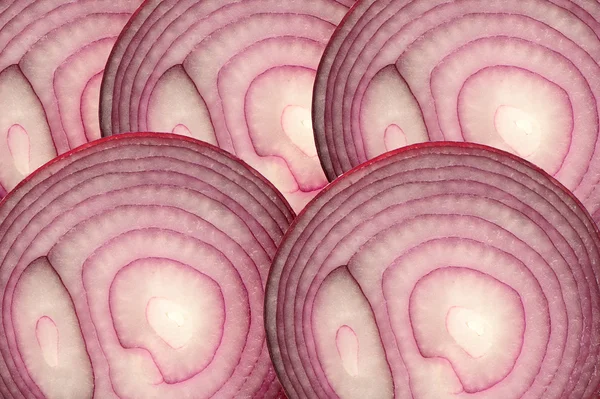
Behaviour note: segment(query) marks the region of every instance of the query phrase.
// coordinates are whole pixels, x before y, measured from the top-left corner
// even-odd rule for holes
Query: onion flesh
[[[327,182],[316,153],[311,120],[312,90],[317,67],[324,49],[333,31],[354,1],[314,0],[306,1],[272,0],[227,1],[217,0],[165,1],[146,1],[126,26],[111,55],[102,85],[101,102],[101,129],[104,136],[133,131],[152,131],[182,134],[215,144],[241,158],[267,177],[286,197],[295,210],[300,210]]]
[[[0,198],[17,185],[24,177],[56,156],[85,143],[100,137],[98,110],[101,77],[111,49],[124,25],[141,1],[137,0],[89,0],[77,1],[55,0],[34,1],[30,0],[4,1],[7,6],[0,11]]]
[[[267,336],[273,361],[289,398],[480,398],[593,399],[600,393],[600,251],[600,237],[590,216],[570,192],[540,169],[508,153],[475,144],[426,143],[389,152],[350,171],[329,185],[306,207],[287,232],[275,258],[267,286],[266,311]]]
[[[263,177],[238,160],[215,147],[182,136],[151,134],[129,134],[94,142],[58,158],[37,171],[7,196],[0,206],[0,392],[3,398],[206,398],[210,397],[275,398],[283,394],[267,352],[263,319],[264,289],[272,256],[293,215],[285,200]]]
[[[325,51],[316,79],[313,113],[315,134],[321,161],[330,180],[365,161],[395,148],[426,141],[467,141],[495,147],[518,155],[542,168],[575,193],[595,218],[599,219],[600,193],[597,189],[600,166],[600,78],[600,6],[595,2],[556,0],[510,0],[474,1],[417,0],[413,1],[367,0],[354,7],[337,30]]]

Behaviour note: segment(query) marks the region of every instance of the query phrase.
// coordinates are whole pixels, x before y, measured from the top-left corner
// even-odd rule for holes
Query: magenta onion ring
[[[600,218],[600,191],[596,190],[600,168],[599,116],[600,112],[600,5],[596,2],[561,0],[493,0],[484,2],[473,0],[365,0],[351,10],[330,41],[317,74],[313,110],[313,120],[317,147],[324,170],[330,180],[365,161],[392,149],[424,141],[467,141],[492,146],[520,156],[542,168],[575,193],[596,219]]]
[[[570,192],[539,168],[508,153],[475,144],[425,143],[389,152],[348,172],[328,186],[298,216],[286,234],[278,250],[267,284],[266,309],[267,338],[273,362],[289,398],[491,398],[506,399],[528,398],[593,399],[600,393],[600,237],[590,216]]]
[[[282,236],[294,215],[282,196],[262,176],[232,156],[215,147],[193,139],[172,135],[144,133],[116,136],[86,145],[55,159],[26,179],[0,203],[0,395],[4,398],[202,398],[215,397],[278,398],[283,394],[267,352],[263,319],[264,290],[271,261]]]
[[[354,0],[314,0],[306,1],[284,0],[150,0],[145,2],[127,25],[116,44],[108,63],[101,90],[101,129],[104,136],[133,131],[167,132],[191,136],[216,145],[240,157],[268,178],[286,197],[295,210],[301,209],[327,182],[315,149],[310,110],[314,79],[320,58],[332,33]]]

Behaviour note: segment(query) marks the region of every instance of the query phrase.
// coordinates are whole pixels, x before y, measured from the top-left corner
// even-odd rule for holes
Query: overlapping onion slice
[[[111,49],[119,33],[141,0],[39,0],[4,1],[0,8],[0,198],[18,184],[23,178],[54,157],[89,141],[100,137],[100,127],[98,117],[98,104],[102,74]]]
[[[423,141],[469,141],[488,145],[514,153],[536,164],[555,177],[579,197],[593,214],[600,206],[600,192],[595,192],[600,166],[599,146],[600,52],[600,5],[596,2],[557,0],[461,0],[455,1],[433,0],[366,0],[353,9],[326,49],[316,82],[314,116],[317,145],[327,176],[331,179],[349,169],[388,150]]]
[[[597,397],[600,380],[600,271],[599,238],[591,217],[566,189],[540,170],[510,154],[479,145],[442,143],[417,145],[390,152],[345,174],[320,193],[291,226],[277,252],[267,286],[266,313],[267,337],[275,367],[289,398],[382,398],[589,399]]]
[[[245,1],[229,0],[152,0],[146,2],[128,24],[113,51],[102,86],[101,103],[101,126],[103,135],[142,130],[183,134],[207,141],[235,154],[265,175],[286,197],[297,211],[301,209],[327,182],[316,153],[311,120],[311,102],[314,79],[322,53],[335,27],[345,14],[353,0],[249,0]]]
[[[4,398],[144,398],[276,398],[282,393],[267,352],[263,319],[264,288],[274,251],[293,215],[283,197],[262,177],[235,158],[207,144],[173,135],[133,134],[98,141],[60,157],[40,169],[4,199],[0,207],[0,396]]]

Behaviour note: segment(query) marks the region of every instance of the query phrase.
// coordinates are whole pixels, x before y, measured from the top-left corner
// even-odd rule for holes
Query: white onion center
[[[386,129],[384,135],[385,148],[389,151],[394,149],[403,147],[407,145],[407,140],[406,135],[402,129],[398,125],[394,124],[390,124]]]
[[[44,360],[50,367],[54,367],[58,366],[58,330],[53,320],[46,316],[42,316],[36,323],[36,337]]]
[[[491,347],[492,342],[489,338],[489,334],[485,335],[489,330],[489,325],[479,313],[467,308],[459,307],[453,307],[449,309],[446,318],[446,323],[447,329],[450,335],[456,342],[463,349],[473,358],[479,358],[485,355]]]
[[[297,105],[287,105],[282,112],[281,121],[282,127],[284,132],[297,147],[308,156],[312,157],[317,155],[314,142],[311,115],[311,111],[305,107]]]
[[[185,323],[189,320],[189,315],[183,307],[172,301],[166,298],[158,297],[153,297],[148,302],[146,313],[146,317],[150,325],[157,335],[170,346],[175,349],[179,349],[185,346],[192,336],[193,332],[191,327],[191,323]]]
[[[359,351],[358,339],[353,329],[346,325],[344,325],[338,329],[336,336],[336,345],[341,361],[343,367],[350,376],[357,376],[359,371],[358,368],[358,349]]]
[[[7,135],[7,142],[16,170],[24,176],[26,176],[31,172],[30,167],[30,145],[28,133],[20,124],[14,124],[9,129]]]
[[[494,119],[495,128],[500,135],[507,144],[522,157],[529,157],[539,148],[541,141],[541,130],[538,121],[528,113],[518,108],[506,105],[501,105],[497,110]]]

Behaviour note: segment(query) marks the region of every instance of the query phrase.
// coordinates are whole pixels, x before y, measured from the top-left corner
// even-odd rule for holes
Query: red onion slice
[[[326,173],[330,180],[357,165],[392,149],[424,141],[468,141],[492,146],[520,156],[544,169],[576,194],[593,215],[600,206],[600,194],[595,188],[598,182],[599,152],[600,44],[600,6],[594,2],[573,2],[565,0],[511,0],[473,1],[416,0],[412,1],[367,0],[353,9],[334,35],[325,52],[316,81],[314,104],[315,135],[319,154]]]
[[[480,398],[593,399],[600,393],[600,268],[600,238],[592,218],[570,192],[540,169],[508,153],[473,144],[438,143],[412,146],[389,152],[345,174],[327,187],[305,208],[287,232],[275,258],[267,286],[266,313],[267,335],[271,356],[289,398]]]
[[[105,136],[132,131],[151,131],[175,133],[194,137],[215,144],[243,159],[267,177],[286,197],[294,209],[299,210],[327,183],[315,149],[311,117],[312,90],[317,67],[324,49],[333,31],[354,1],[315,0],[307,1],[258,0],[240,1],[205,0],[167,1],[152,0],[145,3],[130,21],[120,37],[110,58],[102,86],[100,115],[102,132]]]
[[[54,157],[80,145],[100,137],[98,106],[101,76],[112,47],[119,33],[141,0],[84,0],[80,1],[50,0],[39,1],[27,0],[17,0],[5,3],[0,12],[0,185],[0,198],[13,188],[27,175]]]
[[[45,165],[10,193],[0,205],[0,326],[0,373],[3,398],[199,398],[218,397],[275,398],[283,395],[267,352],[263,322],[264,290],[272,258],[293,214],[283,197],[258,173],[216,147],[180,136],[147,133],[124,135],[83,146]]]

